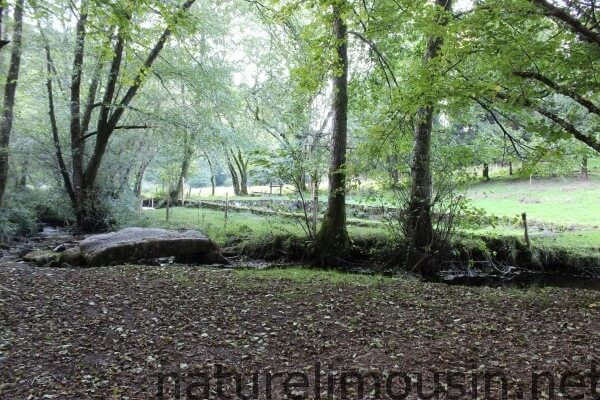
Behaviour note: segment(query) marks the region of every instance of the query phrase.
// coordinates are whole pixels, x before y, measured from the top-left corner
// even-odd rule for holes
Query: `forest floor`
[[[423,391],[431,387],[433,371],[440,373],[441,389],[447,388],[448,372],[462,372],[451,379],[472,398],[472,380],[482,397],[486,373],[505,373],[511,398],[519,390],[529,393],[533,372],[548,372],[553,377],[555,394],[560,393],[560,381],[568,371],[585,373],[584,389],[573,388],[566,394],[590,393],[595,362],[600,360],[600,292],[552,288],[511,289],[458,287],[425,283],[410,277],[387,277],[356,275],[303,269],[243,270],[221,270],[198,267],[171,266],[167,267],[125,266],[85,269],[45,269],[18,263],[0,265],[0,399],[152,399],[157,397],[160,373],[177,372],[181,382],[181,398],[200,398],[206,382],[212,398],[216,398],[218,365],[241,374],[240,382],[245,394],[251,394],[252,374],[257,373],[261,398],[266,398],[269,380],[273,399],[285,399],[285,379],[296,371],[290,383],[310,385],[289,390],[289,398],[306,393],[313,399],[318,375],[323,399],[327,398],[328,381],[334,382],[335,399],[340,395],[342,375],[349,372],[374,373],[366,382],[364,398],[376,398],[373,383],[378,378],[382,384],[382,399],[391,389],[398,399],[407,387],[404,372],[408,377],[411,398],[418,398],[418,381],[425,381]],[[235,379],[223,378],[223,392],[235,398]],[[547,379],[539,379],[541,397],[551,395]],[[358,385],[348,384],[349,398],[358,399]],[[186,396],[186,388],[196,383],[196,397]],[[565,385],[574,386],[579,378],[573,374]],[[491,381],[492,390],[500,389],[500,378]],[[192,373],[207,373],[207,382]],[[163,389],[174,390],[167,379]],[[456,396],[462,391],[452,388],[450,393]]]

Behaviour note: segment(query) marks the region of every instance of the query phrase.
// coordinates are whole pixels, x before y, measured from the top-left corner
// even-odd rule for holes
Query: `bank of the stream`
[[[589,253],[577,253],[566,250],[537,247],[530,249],[516,238],[510,237],[493,238],[480,236],[463,236],[457,240],[440,265],[439,281],[451,284],[474,286],[552,286],[600,289],[600,256]],[[279,233],[268,232],[258,235],[254,232],[236,235],[232,233],[218,238],[222,253],[233,263],[232,268],[266,268],[285,265],[289,266],[314,264],[313,243],[304,236],[283,230]],[[372,234],[355,237],[346,258],[332,268],[354,273],[392,275],[405,272],[401,266],[388,265],[388,261],[401,249],[390,236]],[[30,260],[36,259],[30,254],[45,256],[50,260],[56,249],[73,240],[67,228],[43,225],[43,229],[35,236],[14,244],[10,250],[4,250],[0,262],[22,262],[23,255],[27,253]],[[173,260],[168,259],[150,263],[156,265],[171,264]],[[147,265],[149,260],[142,260]]]

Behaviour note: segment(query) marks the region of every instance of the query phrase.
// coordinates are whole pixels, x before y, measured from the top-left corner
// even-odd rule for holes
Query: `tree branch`
[[[392,86],[390,81],[388,77],[388,72],[395,86],[398,86],[398,83],[391,67],[389,63],[384,56],[379,50],[375,44],[371,40],[360,33],[355,31],[348,31],[348,34],[351,34],[356,37],[369,46],[369,47],[377,56],[380,65],[384,73],[385,78],[387,82],[390,87]]]
[[[600,115],[600,107],[597,107],[594,103],[580,95],[574,91],[558,84],[547,77],[537,72],[521,71],[514,71],[513,74],[520,77],[527,79],[533,79],[538,81],[553,89],[560,94],[569,97],[577,102],[587,109],[591,113],[595,114]]]
[[[75,202],[75,195],[71,184],[71,180],[62,153],[56,118],[54,103],[52,80],[53,80],[53,61],[51,55],[50,46],[40,26],[40,31],[44,45],[44,49],[46,54],[47,68],[47,75],[48,73],[46,84],[48,94],[49,112],[53,144],[55,149],[55,153],[60,173],[68,195],[72,202]]]
[[[143,129],[148,129],[155,128],[154,126],[142,125],[131,125],[127,126],[118,126],[113,129],[116,130],[124,130]],[[98,134],[98,131],[94,131],[92,132],[86,133],[86,134],[82,136],[81,141],[83,141],[89,138]]]
[[[501,122],[500,122],[495,113],[491,108],[484,103],[478,99],[474,97],[471,98],[476,102],[486,111],[490,114],[495,122],[500,128],[505,136],[509,139],[514,150],[519,158],[522,158],[520,153],[517,148],[515,140],[511,134],[507,131]]]
[[[566,120],[560,117],[556,114],[539,106],[531,106],[535,111],[549,119],[560,126],[578,140],[600,153],[600,142],[593,137],[585,134],[579,130],[572,124]]]
[[[574,32],[580,35],[582,39],[588,42],[600,45],[600,34],[588,28],[576,18],[572,16],[569,12],[552,4],[546,0],[529,0],[534,4],[543,9],[545,14],[561,21],[568,25],[569,28]]]

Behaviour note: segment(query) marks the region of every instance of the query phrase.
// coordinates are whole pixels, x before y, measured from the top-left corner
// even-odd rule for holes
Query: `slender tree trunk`
[[[333,123],[331,145],[331,154],[329,174],[329,183],[328,206],[319,232],[317,245],[321,256],[325,262],[334,261],[342,256],[349,244],[349,239],[346,224],[345,194],[346,190],[346,161],[347,139],[348,89],[348,63],[347,48],[348,40],[347,25],[343,18],[342,5],[336,3],[333,7],[333,29],[336,42],[337,64],[333,80]]]
[[[143,184],[143,180],[145,172],[150,162],[150,160],[146,160],[148,161],[142,161],[138,170],[136,173],[135,177],[134,188],[134,193],[136,197],[139,201],[137,202],[141,201]]]
[[[418,122],[415,132],[411,173],[412,178],[409,202],[407,209],[407,217],[406,232],[408,244],[408,250],[405,265],[407,269],[418,269],[423,277],[432,277],[435,273],[435,265],[431,247],[434,241],[434,235],[431,212],[432,186],[431,163],[431,140],[434,109],[431,104],[420,109],[418,116]],[[437,56],[443,40],[437,37],[433,37],[428,40],[424,61],[425,65]],[[447,11],[451,10],[451,0],[435,0],[436,5]],[[447,24],[444,17],[440,22],[441,26]]]
[[[580,173],[580,179],[585,181],[589,180],[588,165],[588,160],[587,156],[584,156],[582,159]]]
[[[47,77],[46,84],[48,99],[50,123],[55,154],[56,159],[65,189],[70,199],[72,204],[75,204],[75,195],[72,187],[68,169],[65,163],[62,151],[59,135],[56,117],[54,102],[53,81],[54,67],[49,44],[43,32],[40,27],[40,32],[43,40],[47,63]]]
[[[129,191],[130,186],[129,186],[131,179],[131,175],[133,170],[133,166],[132,164],[128,164],[123,173],[121,177],[119,187],[115,190],[114,195],[115,199],[116,198],[120,197],[127,187]]]
[[[135,195],[138,200],[141,200],[142,192],[143,187],[142,186],[143,179],[145,172],[145,166],[143,163],[142,165],[135,175],[134,189],[133,191]]]
[[[400,174],[398,170],[398,159],[397,155],[394,154],[387,157],[387,159],[388,169],[392,185],[395,188],[399,186],[400,180]]]
[[[239,196],[248,196],[248,170],[247,172],[248,164],[248,159],[244,161],[243,156],[240,149],[236,155],[232,150],[232,157],[238,172],[239,172]]]
[[[215,196],[216,186],[216,175],[214,165],[208,156],[206,154],[206,158],[209,165],[210,172],[211,192],[211,196]]]
[[[489,171],[489,165],[488,163],[484,163],[483,166],[483,170],[482,175],[485,180],[488,181],[490,180]]]
[[[235,195],[238,196],[240,195],[240,182],[235,168],[228,156],[227,163],[228,169],[229,169],[232,181],[232,185],[234,192]]]
[[[3,110],[0,119],[0,208],[3,205],[7,186],[9,163],[9,154],[10,136],[12,128],[14,109],[21,57],[23,18],[23,14],[24,0],[17,0],[15,5],[14,16],[14,24],[11,55],[9,68],[4,89]]]
[[[27,183],[28,169],[29,171],[30,155],[28,151],[24,156],[21,163],[21,168],[19,177],[17,181],[17,186],[20,190],[24,190],[26,187]]]
[[[410,269],[418,268],[424,274],[429,275],[431,251],[430,247],[433,242],[433,230],[431,212],[432,180],[431,173],[431,133],[433,117],[433,107],[425,107],[419,113],[420,119],[415,131],[412,165],[411,170],[411,188],[408,206],[406,231],[409,247],[406,263],[406,267]]]
[[[70,123],[71,143],[72,171],[71,177],[76,199],[75,208],[75,212],[78,219],[78,225],[83,224],[82,213],[84,192],[83,182],[84,164],[83,160],[85,150],[81,132],[80,97],[84,55],[87,17],[84,4],[82,13],[79,18],[76,28],[76,38],[72,70],[70,93],[70,109],[71,119]]]
[[[121,99],[118,100],[119,93],[115,90],[119,79],[119,74],[123,58],[125,39],[124,27],[120,28],[118,32],[108,77],[104,90],[104,94],[99,114],[95,136],[96,140],[93,151],[81,178],[83,184],[79,187],[75,185],[75,172],[73,178],[73,189],[76,193],[74,206],[80,231],[98,231],[106,228],[103,212],[98,205],[98,193],[96,185],[96,180],[110,139],[126,110],[141,88],[150,69],[161,52],[172,33],[177,20],[190,9],[196,0],[185,0],[180,7],[176,15],[169,23],[132,79],[132,83],[127,89]],[[84,137],[80,137],[79,143],[83,146]],[[72,86],[72,98],[75,93]],[[73,116],[75,110],[71,104]],[[129,20],[131,15],[124,16]],[[81,133],[81,122],[78,129]],[[78,57],[76,52],[75,62]],[[77,144],[72,142],[72,147]],[[74,136],[72,131],[72,141]]]
[[[184,185],[184,180],[188,177],[192,156],[193,154],[187,151],[186,150],[186,154],[183,160],[181,165],[180,174],[178,180],[174,189],[170,194],[171,204],[175,204],[182,199],[182,194],[184,190],[183,183]]]
[[[512,161],[509,161],[509,174],[511,177],[514,173],[513,170],[513,166]]]

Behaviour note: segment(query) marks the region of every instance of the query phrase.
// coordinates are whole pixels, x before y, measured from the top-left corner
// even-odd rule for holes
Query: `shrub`
[[[7,243],[18,237],[22,237],[34,234],[37,230],[38,226],[35,214],[32,210],[25,208],[4,208],[0,210],[0,243]]]

